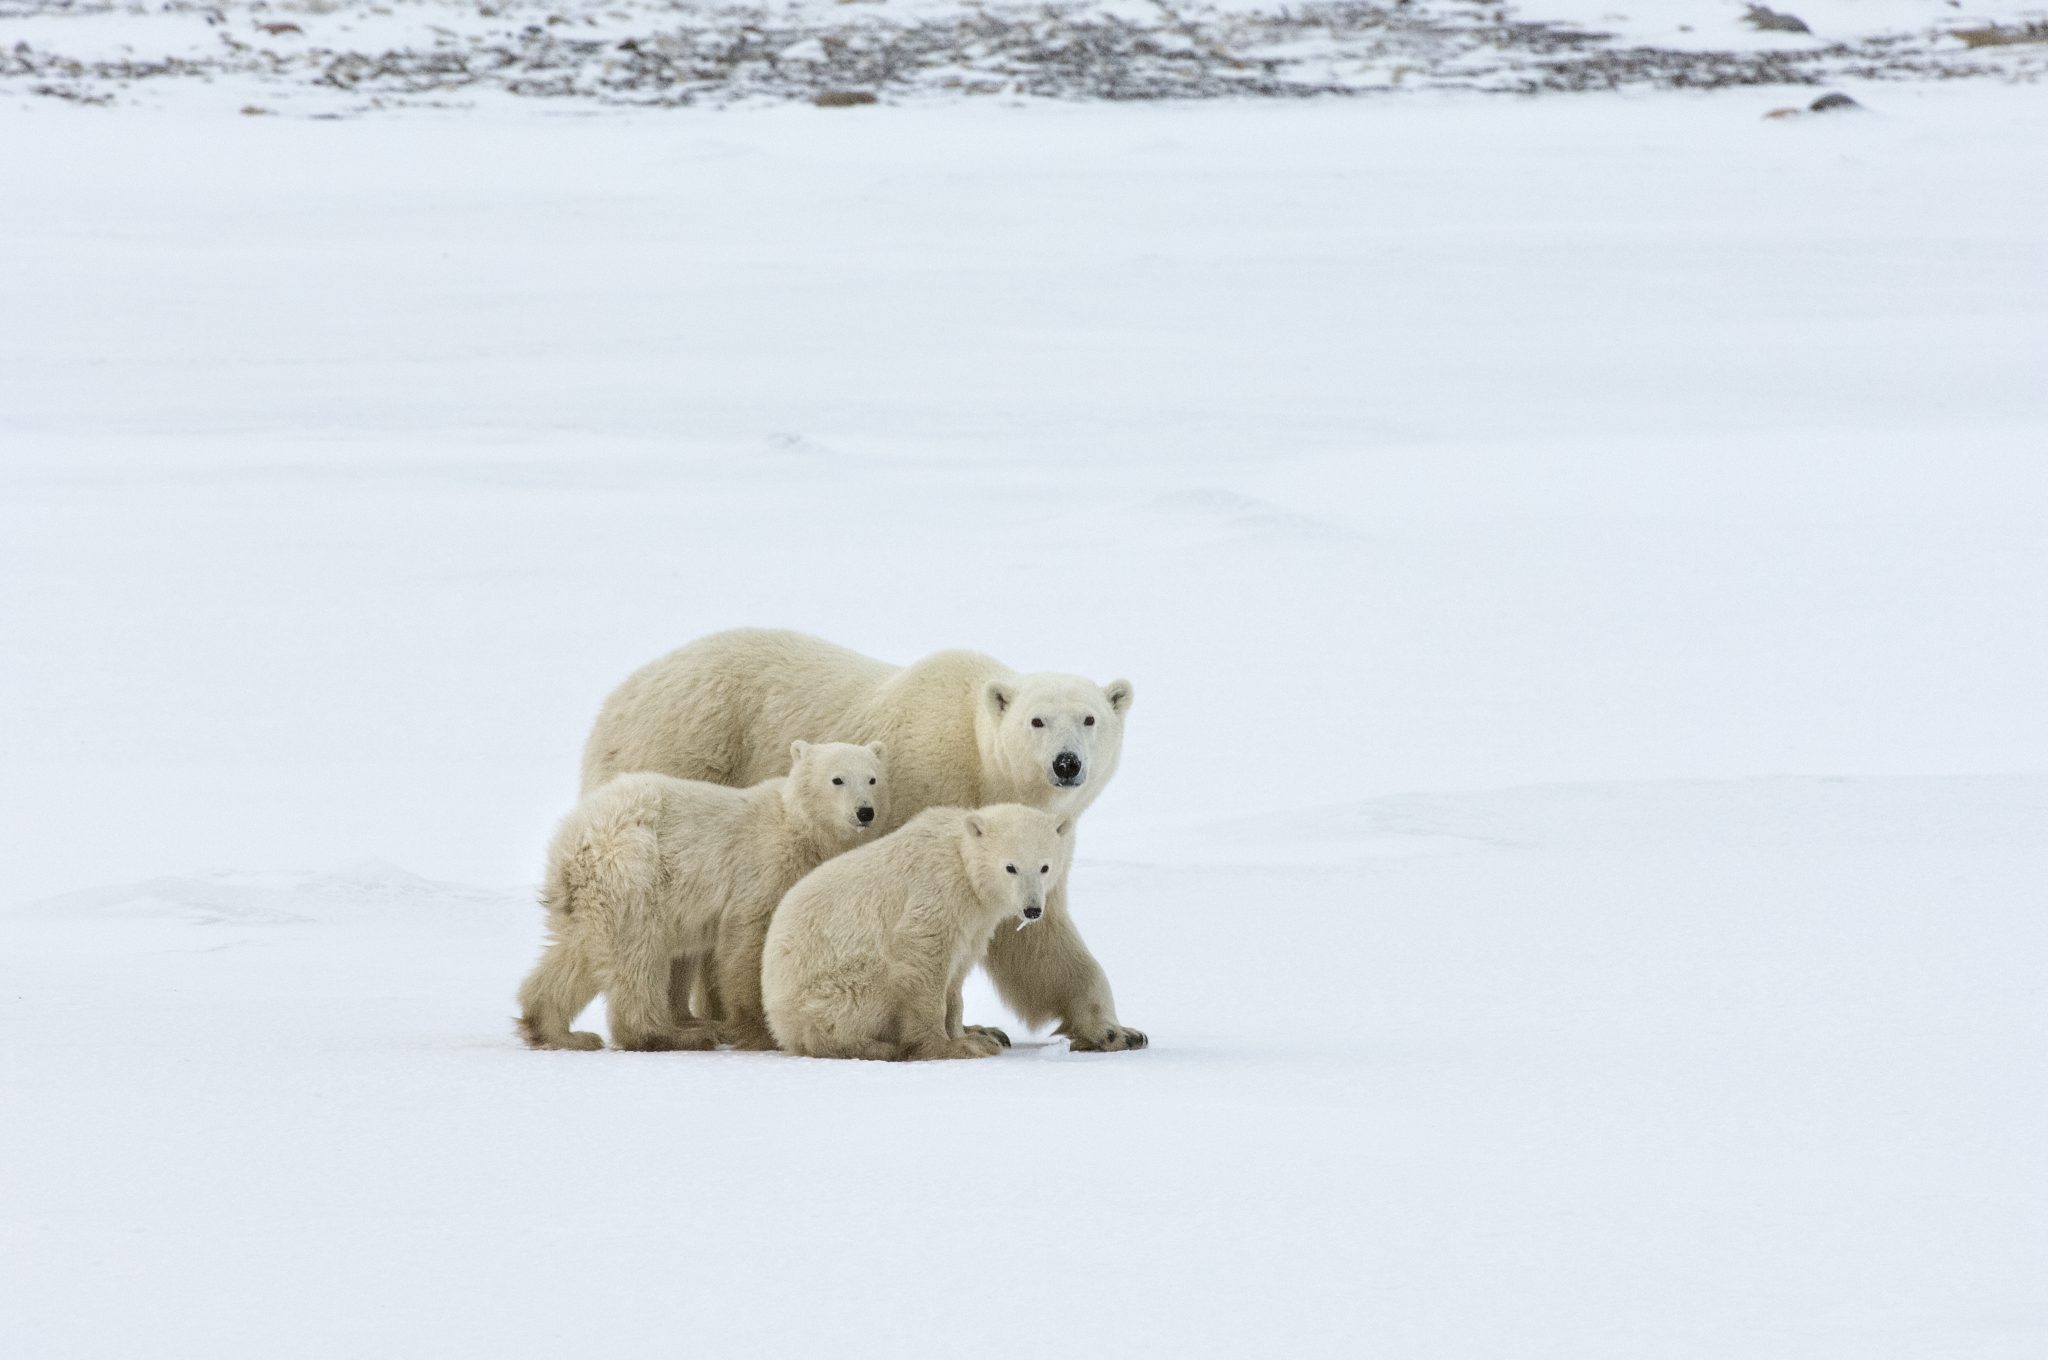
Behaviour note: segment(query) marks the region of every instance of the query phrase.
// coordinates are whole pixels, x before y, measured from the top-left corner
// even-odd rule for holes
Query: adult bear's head
[[[1119,679],[1102,686],[1078,676],[1043,673],[987,682],[982,692],[985,726],[995,756],[1020,796],[1039,804],[1085,802],[1114,773],[1119,759],[1124,722],[1133,694],[1131,682]]]

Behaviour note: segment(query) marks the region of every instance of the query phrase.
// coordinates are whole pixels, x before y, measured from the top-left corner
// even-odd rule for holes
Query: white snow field
[[[16,1358],[765,1356],[1394,1357],[1422,1360],[2036,1360],[2048,1352],[2048,151],[2039,90],[1973,83],[1855,89],[1864,112],[1765,122],[1787,92],[1119,107],[985,104],[552,116],[528,107],[325,122],[41,103],[0,113],[0,1351]],[[1040,1035],[987,1062],[891,1066],[752,1054],[530,1054],[511,1036],[512,992],[541,939],[533,886],[595,706],[634,665],[707,630],[792,625],[898,660],[950,645],[1137,685],[1125,767],[1083,824],[1074,908],[1149,1051],[1087,1056]],[[1007,1019],[978,981],[968,1018]]]

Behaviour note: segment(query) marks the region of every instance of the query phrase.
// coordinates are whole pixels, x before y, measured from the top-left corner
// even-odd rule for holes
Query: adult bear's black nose
[[[859,822],[865,825],[870,823],[874,820],[875,812],[873,806],[863,805],[858,808],[856,815]]]
[[[1056,756],[1052,764],[1052,769],[1055,776],[1062,781],[1071,782],[1080,774],[1082,767],[1081,759],[1074,752],[1064,751]]]

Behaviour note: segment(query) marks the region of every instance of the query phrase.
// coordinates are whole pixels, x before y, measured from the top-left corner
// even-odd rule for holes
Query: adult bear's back
[[[700,638],[638,669],[607,698],[584,746],[581,785],[585,793],[620,773],[644,770],[742,787],[786,772],[789,742],[849,740],[843,731],[848,713],[896,673],[898,668],[806,634],[788,630],[736,629]]]

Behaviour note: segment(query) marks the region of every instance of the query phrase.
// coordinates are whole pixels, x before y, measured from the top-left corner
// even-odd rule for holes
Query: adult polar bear
[[[881,743],[888,751],[893,827],[934,805],[973,808],[1014,801],[1069,819],[1089,806],[1115,771],[1133,686],[1121,679],[1101,687],[1083,678],[1049,673],[1020,675],[988,656],[966,651],[942,652],[900,668],[798,632],[748,629],[713,634],[685,646],[633,673],[607,700],[583,751],[584,793],[622,772],[648,771],[742,787],[785,773],[792,741]],[[1006,1004],[1032,1026],[1053,1022],[1075,1049],[1109,1051],[1143,1048],[1147,1036],[1118,1022],[1108,980],[1071,921],[1064,882],[1047,900],[1045,918],[1024,931],[997,930],[985,966]],[[686,998],[687,981],[677,978],[678,1001]]]

